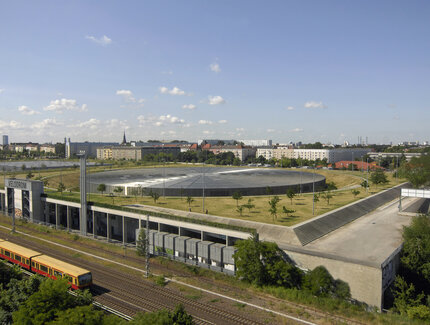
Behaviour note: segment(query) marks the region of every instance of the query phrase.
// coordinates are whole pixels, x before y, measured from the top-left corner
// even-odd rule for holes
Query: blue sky
[[[74,141],[121,141],[123,130],[132,140],[163,139],[182,139],[194,141],[205,138],[242,139],[270,139],[282,143],[291,141],[343,143],[344,139],[356,144],[358,136],[368,137],[370,143],[430,140],[430,1],[175,1],[0,1],[0,134],[9,134],[10,141],[57,142],[68,136]]]

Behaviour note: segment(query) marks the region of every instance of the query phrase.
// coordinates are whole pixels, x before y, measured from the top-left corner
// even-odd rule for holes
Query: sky
[[[371,143],[397,143],[401,141],[430,141],[430,0],[348,1],[274,1],[206,1],[202,0],[174,1],[10,1],[0,0],[0,134],[7,134],[10,142],[61,142],[66,136],[74,142],[83,141],[121,142],[125,130],[128,140],[187,140],[195,142],[200,139],[271,139],[276,143],[298,142],[356,143],[359,136]]]

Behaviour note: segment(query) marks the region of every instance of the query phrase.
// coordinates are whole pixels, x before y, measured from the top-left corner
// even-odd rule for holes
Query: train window
[[[62,277],[62,273],[58,271],[54,270],[54,276],[58,278],[61,278]]]
[[[26,259],[26,264],[29,265],[29,259]]]
[[[35,265],[35,262],[33,261],[31,263],[31,265],[34,269]]]
[[[48,268],[45,266],[40,264],[40,270],[46,273],[48,273]]]
[[[67,282],[72,282],[72,277],[69,275],[65,274],[64,277],[69,281]]]
[[[4,255],[8,257],[10,257],[10,252],[9,251],[5,251]]]
[[[16,261],[21,262],[21,256],[16,254],[15,255],[15,260],[18,260]]]

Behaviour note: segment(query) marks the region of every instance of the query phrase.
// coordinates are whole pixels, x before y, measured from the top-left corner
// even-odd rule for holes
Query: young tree
[[[242,215],[244,207],[243,205],[239,206],[238,206],[236,210],[238,213],[239,211],[239,213],[242,218]]]
[[[66,188],[65,185],[61,182],[58,184],[57,190],[59,193],[60,191],[61,195]]]
[[[333,191],[338,189],[335,183],[334,182],[330,182],[326,184],[326,189],[329,191]]]
[[[187,202],[189,206],[190,211],[191,209],[191,203],[195,200],[190,196],[188,196],[186,202],[187,200]]]
[[[138,255],[141,256],[145,256],[146,254],[146,247],[147,243],[146,234],[146,230],[145,228],[141,228],[141,229],[139,232],[138,238],[136,242],[136,250]]]
[[[368,180],[363,180],[360,185],[362,185],[360,186],[366,189],[370,186],[369,185],[367,181]]]
[[[42,180],[45,188],[46,187],[49,185],[49,180],[46,178],[45,178]]]
[[[388,182],[387,176],[386,175],[384,171],[380,169],[376,169],[376,170],[372,172],[370,176],[370,180],[373,184],[377,185],[380,184],[384,184]]]
[[[26,176],[27,179],[30,179],[34,177],[34,173],[33,175],[32,170],[29,170]]]
[[[274,222],[277,218],[277,205],[280,201],[280,198],[277,196],[275,196],[268,202],[270,206],[269,211],[272,216]]]
[[[118,186],[116,187],[115,187],[113,191],[119,195],[123,192],[123,188],[124,187]]]
[[[237,191],[233,193],[232,197],[235,201],[236,199],[237,205],[238,208],[238,201],[242,199],[243,198],[241,193]]]
[[[252,210],[255,206],[256,205],[252,204],[253,199],[251,198],[249,198],[247,204],[244,204],[243,207],[248,209],[249,213],[251,212],[251,208]]]
[[[157,201],[160,197],[160,194],[158,192],[154,192],[152,191],[151,190],[150,195],[154,201],[154,203],[155,205]]]
[[[102,193],[103,196],[103,194],[106,190],[106,185],[104,184],[99,184],[97,188],[97,192],[98,191]]]
[[[291,205],[293,205],[293,198],[294,198],[296,194],[294,190],[290,188],[290,189],[287,190],[286,195],[290,200],[291,201]]]
[[[321,193],[321,197],[327,201],[327,205],[329,205],[330,198],[331,199],[334,195],[329,191],[323,191],[325,192]]]
[[[282,212],[286,214],[286,217],[288,217],[288,215],[295,212],[295,210],[289,209],[288,209],[284,206],[283,205],[283,210]]]
[[[351,191],[354,196],[354,198],[361,193],[359,192],[361,191],[354,189]]]

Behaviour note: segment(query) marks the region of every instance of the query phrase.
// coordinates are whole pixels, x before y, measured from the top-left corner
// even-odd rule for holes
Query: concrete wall
[[[378,308],[381,309],[383,304],[382,285],[382,272],[381,268],[354,263],[310,254],[284,250],[286,253],[299,267],[310,270],[321,265],[325,267],[335,279],[340,279],[348,283],[350,287],[352,298]]]

